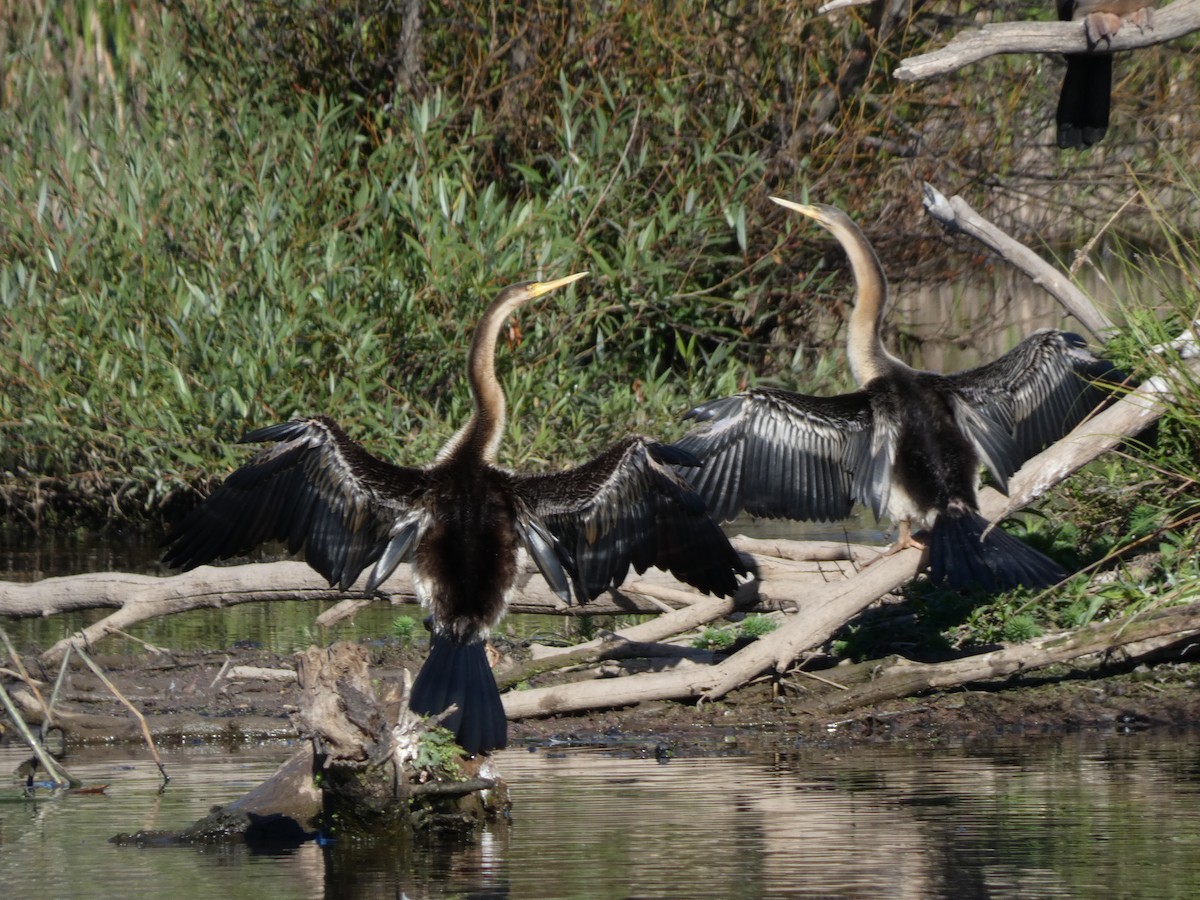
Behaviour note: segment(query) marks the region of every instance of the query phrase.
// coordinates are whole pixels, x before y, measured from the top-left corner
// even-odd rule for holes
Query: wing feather
[[[304,552],[308,564],[332,583],[346,590],[366,568],[376,562],[402,529],[425,485],[423,470],[396,466],[376,458],[350,439],[331,419],[321,416],[258,429],[246,435],[243,442],[274,442],[228,476],[223,484],[179,523],[167,537],[166,564],[184,569],[247,553],[269,541],[284,541],[290,553]],[[397,551],[409,552],[413,535],[407,533],[394,543],[388,565],[394,569]]]
[[[701,459],[704,468],[686,474],[718,520],[729,520],[743,510],[755,516],[832,521],[849,516],[856,470],[865,459],[872,432],[872,414],[867,393],[859,392],[831,397],[814,397],[781,390],[756,389],[703,404],[685,416],[702,423],[674,444]]]
[[[1125,377],[1110,362],[1096,356],[1087,349],[1085,341],[1078,334],[1046,329],[1034,333],[998,359],[976,368],[944,376],[963,399],[990,421],[1007,429],[1015,441],[1019,459],[1005,477],[1026,460],[1066,434],[1090,414],[1101,403],[1112,395],[1104,385],[1119,383]],[[982,455],[987,453],[976,441]]]
[[[675,466],[696,466],[696,460],[681,450],[637,435],[624,439],[590,461],[572,469],[544,475],[514,475],[514,489],[531,516],[536,517],[555,538],[561,563],[571,576],[578,596],[586,601],[623,582],[631,566],[638,574],[653,566],[667,571],[705,593],[731,595],[737,590],[736,574],[745,573],[746,568],[722,531],[708,515],[703,501],[677,472]]]

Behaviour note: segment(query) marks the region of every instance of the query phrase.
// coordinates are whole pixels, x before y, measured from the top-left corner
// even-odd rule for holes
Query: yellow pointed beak
[[[826,219],[819,206],[799,204],[795,202],[772,196],[769,199],[779,205],[821,222]]]
[[[544,295],[565,286],[586,276],[590,272],[584,271],[555,280],[544,282],[534,282],[529,285],[527,289],[530,296],[536,298]]]

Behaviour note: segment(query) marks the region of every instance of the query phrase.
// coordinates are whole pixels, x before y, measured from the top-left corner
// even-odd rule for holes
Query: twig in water
[[[19,678],[31,691],[42,709],[46,720],[51,717],[50,710],[37,687],[35,682],[28,673],[7,634],[4,629],[0,627],[0,639],[3,643],[15,668],[19,674]]]
[[[33,734],[28,727],[4,686],[0,682],[0,700],[8,716],[34,753],[36,758],[56,785],[63,785],[80,784],[72,779],[59,768],[42,744]]]
[[[118,635],[139,644],[149,651],[156,654],[170,654],[166,648],[159,647],[119,629],[113,629],[110,633]]]
[[[166,772],[153,740],[144,716],[116,687],[95,662],[85,653],[81,647],[75,646],[74,650],[113,695],[132,712],[138,721],[151,753],[163,779],[163,784],[160,790],[164,789],[170,779]]]
[[[212,681],[210,685],[210,690],[214,689],[221,680],[231,665],[231,658],[227,656],[224,662],[217,674]]]

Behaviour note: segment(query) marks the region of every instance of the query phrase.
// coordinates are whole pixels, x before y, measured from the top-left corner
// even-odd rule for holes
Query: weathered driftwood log
[[[710,664],[716,662],[716,655],[713,651],[681,645],[651,641],[632,641],[611,632],[602,644],[563,648],[564,652],[541,656],[497,674],[497,684],[502,691],[542,673],[609,660],[649,659]]]
[[[855,577],[820,587],[805,585],[797,591],[799,614],[788,619],[783,627],[763,637],[713,667],[689,667],[685,670],[530,689],[502,695],[507,715],[512,718],[630,705],[649,700],[717,698],[771,669],[783,670],[804,651],[822,643],[839,627],[871,603],[913,577],[919,568],[920,552],[909,548],[869,566]]]
[[[90,646],[109,635],[123,632],[136,623],[166,615],[203,608],[223,608],[244,603],[280,600],[336,600],[348,596],[332,588],[304,563],[291,561],[218,567],[204,566],[176,576],[160,577],[113,573],[58,577],[27,584],[0,581],[0,615],[15,617],[41,616],[87,608],[116,608],[115,612],[50,647],[41,657],[42,663],[51,667],[60,661],[69,645]],[[660,589],[651,573],[632,580],[622,592],[611,592],[583,608],[583,613],[604,614],[651,613],[661,611],[663,601],[646,598]],[[565,608],[539,577],[531,578],[513,605],[513,611],[579,613],[579,607]],[[388,582],[385,596],[413,601],[410,568],[402,565]],[[637,593],[644,578],[647,595]]]
[[[916,81],[949,73],[994,55],[1018,53],[1060,53],[1085,51],[1090,49],[1082,20],[1067,22],[1016,22],[991,24],[958,33],[941,49],[903,60],[893,74],[901,81]],[[1200,0],[1178,0],[1153,13],[1153,28],[1125,27],[1100,50],[1110,52],[1136,49],[1166,42],[1200,30]]]
[[[971,683],[1007,678],[1020,673],[1097,654],[1108,654],[1126,648],[1126,661],[1158,654],[1164,648],[1200,634],[1200,604],[1187,604],[1085,626],[1080,629],[1048,635],[986,653],[938,663],[919,663],[897,656],[837,668],[820,673],[829,681],[811,687],[816,696],[801,707],[818,715],[835,714],[933,690],[943,690]]]

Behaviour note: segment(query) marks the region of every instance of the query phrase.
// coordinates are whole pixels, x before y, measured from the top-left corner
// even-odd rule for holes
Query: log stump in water
[[[298,844],[321,833],[337,838],[399,839],[415,831],[472,829],[506,814],[510,802],[490,755],[465,757],[450,735],[408,710],[405,684],[385,683],[379,697],[371,681],[366,651],[354,644],[341,642],[327,649],[313,647],[298,656],[297,677],[302,690],[298,725],[311,744],[285,764],[269,779],[236,801],[215,809],[207,816],[182,832],[122,834],[114,842],[143,845],[243,840],[255,844]]]
[[[323,796],[323,819],[328,829],[339,833],[364,831],[374,834],[381,828],[398,827],[418,829],[476,826],[507,811],[507,792],[489,755],[464,757],[447,732],[431,731],[427,722],[407,709],[405,685],[385,684],[379,698],[371,682],[366,651],[353,643],[339,642],[327,650],[313,647],[298,656],[297,678],[302,691],[299,718],[304,732],[312,738],[315,775]]]

